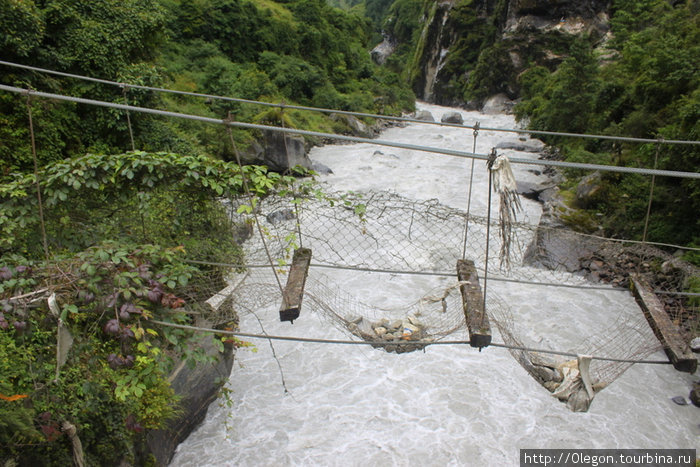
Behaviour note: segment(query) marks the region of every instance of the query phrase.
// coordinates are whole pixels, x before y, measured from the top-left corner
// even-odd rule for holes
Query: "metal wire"
[[[454,277],[455,273],[445,272],[417,271],[393,269],[370,268],[366,267],[335,265],[316,263],[311,263],[310,267],[315,268],[377,273],[423,276],[444,277]],[[561,283],[529,281],[520,279],[512,279],[495,276],[489,276],[488,280],[498,282],[512,283],[537,286],[565,288],[588,290],[621,291],[629,291],[629,289],[624,287],[608,286],[580,285]],[[237,269],[241,268],[250,269],[269,269],[269,264],[239,264],[194,260],[183,260],[188,263]],[[700,295],[700,293],[660,290],[653,290],[657,294],[694,297]],[[284,268],[289,266],[276,266],[276,268]]]
[[[36,91],[30,91],[12,86],[0,85],[0,90],[31,95],[46,98],[111,108],[191,120],[220,125],[222,124],[241,128],[276,131],[293,134],[375,145],[391,147],[472,159],[488,160],[488,154],[477,154],[441,148],[393,142],[389,141],[294,129],[240,122],[228,122],[222,119],[218,119],[155,109],[127,105]],[[532,160],[512,157],[509,162],[517,164],[559,167],[614,172],[664,176],[680,178],[700,179],[700,172],[687,172],[611,166],[595,164],[587,164],[545,160]]]
[[[471,129],[479,129],[478,122],[475,126],[441,122],[420,120],[409,117],[400,117],[322,108],[266,102],[201,93],[174,90],[170,89],[125,83],[95,78],[9,62],[0,60],[0,65],[2,65],[34,71],[121,87],[127,86],[131,88],[210,99],[272,107],[321,112],[322,113],[332,113],[400,122]],[[651,143],[700,145],[699,141],[652,139],[626,137],[603,135],[593,135],[537,130],[518,129],[487,127],[481,127],[482,130],[514,133],[521,134],[529,134],[570,137],[640,143]]]
[[[336,345],[359,345],[382,346],[388,345],[386,341],[346,340],[274,335],[238,332],[171,323],[153,319],[148,322],[159,325],[198,332],[206,332],[223,335],[228,335],[239,337],[274,340]],[[390,345],[407,346],[452,345],[470,345],[470,340],[443,340],[439,341],[409,340],[405,341],[392,341]],[[513,350],[518,350],[573,357],[579,357],[577,353],[513,346],[502,343],[492,343],[488,346]],[[668,361],[656,360],[639,360],[623,359],[607,357],[591,356],[591,360],[597,360],[623,363],[644,364],[672,364]]]

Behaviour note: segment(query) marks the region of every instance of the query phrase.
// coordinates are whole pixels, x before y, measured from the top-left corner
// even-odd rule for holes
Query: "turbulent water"
[[[696,407],[675,405],[670,397],[688,394],[693,378],[666,365],[635,365],[595,397],[588,413],[573,413],[536,382],[505,350],[490,347],[481,352],[465,346],[431,346],[424,351],[395,355],[369,347],[278,342],[273,343],[289,392],[285,394],[277,361],[266,341],[256,341],[257,351],[239,351],[229,383],[229,404],[212,404],[204,424],[180,445],[171,466],[211,465],[274,466],[286,465],[361,466],[388,465],[519,465],[519,448],[700,448],[700,413]],[[448,206],[465,209],[469,184],[469,160],[420,152],[361,144],[315,148],[310,157],[334,170],[322,179],[337,190],[389,190],[414,199],[437,199]],[[544,347],[571,350],[615,316],[640,312],[629,293],[610,290],[586,290],[488,282],[496,294],[511,305],[513,314],[522,322],[529,341]],[[448,279],[336,271],[323,273],[366,302],[385,307],[411,302],[436,286],[447,285]],[[388,129],[380,138],[384,140],[472,151],[471,131],[422,125]],[[293,324],[278,322],[277,307],[257,313],[267,333],[345,339],[347,335],[308,312]],[[484,216],[487,206],[487,181],[484,163],[476,162],[471,213]],[[512,116],[462,112],[468,125],[478,120],[483,127],[514,127]],[[501,140],[516,141],[514,134],[480,131],[476,152],[486,153]],[[254,316],[243,317],[242,331],[260,332],[260,324]],[[537,178],[530,167],[515,167],[516,178],[533,181]],[[525,201],[525,212],[530,221],[538,219],[539,204]],[[420,104],[439,120],[447,108]],[[529,155],[505,151],[521,158]],[[650,357],[663,360],[662,352]]]

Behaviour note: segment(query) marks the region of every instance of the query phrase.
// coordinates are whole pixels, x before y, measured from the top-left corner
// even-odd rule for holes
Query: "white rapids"
[[[212,404],[204,423],[179,446],[171,466],[368,466],[519,465],[519,448],[677,448],[700,449],[700,413],[694,405],[678,406],[670,400],[675,395],[687,396],[695,376],[679,373],[668,365],[635,365],[597,395],[587,413],[573,413],[541,386],[503,349],[487,348],[480,352],[467,346],[437,346],[399,355],[363,346],[327,345],[277,341],[273,344],[290,393],[285,394],[277,364],[266,341],[255,341],[257,352],[239,350],[228,385],[231,404]],[[436,199],[451,207],[466,209],[470,160],[429,153],[362,144],[316,147],[309,156],[335,172],[321,178],[335,190],[390,190],[412,199]],[[615,315],[640,312],[629,293],[610,290],[587,290],[488,282],[501,299],[512,305],[512,313],[524,322],[528,340],[548,349],[570,350]],[[369,273],[322,272],[367,303],[385,307],[409,303],[436,286],[449,285],[448,279],[390,275],[378,279]],[[381,140],[472,151],[472,132],[456,128],[412,124],[384,131]],[[305,313],[292,325],[278,321],[277,307],[257,313],[268,334],[347,339],[347,335],[311,313]],[[486,215],[487,178],[484,163],[476,161],[471,213]],[[461,111],[467,125],[479,121],[482,127],[514,128],[514,117]],[[476,153],[487,153],[501,140],[518,140],[516,135],[482,130],[478,135]],[[256,317],[244,316],[240,325],[243,332],[260,332]],[[514,166],[516,178],[534,180],[533,166]],[[538,203],[522,200],[530,221],[536,221],[540,208]],[[419,108],[431,111],[438,121],[444,112],[458,110],[420,103]],[[503,151],[521,157],[537,157],[531,154]],[[666,358],[661,351],[648,358],[657,360]]]

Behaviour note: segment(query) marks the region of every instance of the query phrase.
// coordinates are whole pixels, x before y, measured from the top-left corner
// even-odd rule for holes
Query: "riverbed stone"
[[[442,115],[441,120],[442,123],[459,124],[463,124],[463,119],[462,114],[456,111],[450,111],[452,112],[447,112]]]
[[[425,110],[421,110],[415,113],[415,119],[424,121],[433,122],[435,121],[435,119],[431,112]]]
[[[337,122],[339,122],[345,125],[349,128],[351,134],[359,137],[370,138],[376,136],[376,132],[370,127],[356,117],[352,115],[334,113],[330,113],[329,118]]]
[[[700,337],[695,337],[697,338],[692,339],[690,343],[690,347],[692,351],[696,353],[700,353]]]
[[[325,165],[321,163],[316,162],[312,162],[311,169],[312,170],[321,175],[326,175],[333,174],[333,173],[332,169]]]
[[[488,114],[492,115],[504,113],[511,113],[514,103],[507,95],[503,94],[496,94],[486,100],[481,110],[483,114]]]
[[[690,393],[689,398],[693,404],[694,405],[698,407],[700,407],[700,381],[694,383]]]
[[[273,212],[267,215],[266,219],[269,223],[273,225],[277,225],[283,222],[288,220],[292,220],[296,218],[295,212],[291,209],[282,209]]]
[[[532,140],[528,141],[502,141],[496,144],[496,149],[506,149],[523,152],[527,152],[534,153],[541,152],[545,147],[544,143],[539,140]]]

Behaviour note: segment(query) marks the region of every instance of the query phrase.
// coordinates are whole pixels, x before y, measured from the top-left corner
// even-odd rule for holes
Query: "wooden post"
[[[295,250],[283,295],[283,301],[280,310],[280,321],[288,321],[292,322],[299,317],[303,296],[304,288],[309,268],[312,253],[310,249],[306,248],[300,248]]]
[[[632,290],[635,298],[658,339],[662,344],[667,355],[676,370],[693,373],[697,370],[697,359],[693,354],[687,344],[683,339],[677,326],[671,321],[658,297],[654,294],[647,281],[637,274],[630,275]]]
[[[463,309],[469,333],[471,346],[480,348],[488,346],[491,342],[492,336],[488,316],[484,308],[484,304],[478,277],[473,261],[469,260],[458,260],[457,265],[457,271],[459,282],[469,282],[460,286],[460,290],[462,295]]]

